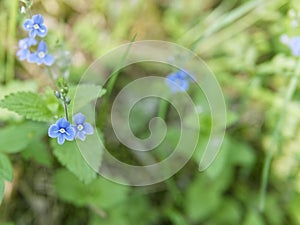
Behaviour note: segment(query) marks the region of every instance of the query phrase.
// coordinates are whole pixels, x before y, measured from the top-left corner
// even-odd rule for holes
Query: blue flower
[[[44,20],[42,16],[39,14],[32,16],[32,19],[28,19],[24,22],[23,27],[25,30],[29,31],[29,37],[35,38],[34,37],[37,35],[41,37],[45,37],[47,33],[47,27],[43,24]]]
[[[180,92],[184,92],[188,90],[189,86],[189,82],[192,80],[187,73],[181,70],[178,71],[170,74],[166,77],[166,83],[169,87],[173,93]]]
[[[74,129],[68,121],[64,118],[61,118],[57,120],[56,123],[51,125],[48,130],[48,136],[52,138],[57,138],[57,141],[59,145],[62,145],[64,143],[65,139],[69,141],[70,141],[74,140],[75,136],[75,131]]]
[[[300,56],[300,36],[296,36],[298,37],[294,37],[290,38],[289,42],[289,46],[291,50],[293,55],[296,56]]]
[[[73,125],[74,128],[76,133],[75,137],[79,138],[80,140],[84,141],[86,137],[86,135],[90,135],[94,133],[94,130],[91,124],[85,122],[86,117],[82,114],[81,113],[77,113],[77,114],[73,116],[73,121],[75,125]]]
[[[19,49],[16,54],[19,58],[21,60],[28,59],[28,58],[30,54],[30,50],[28,49],[32,46],[37,44],[37,41],[33,38],[24,38],[19,41]]]
[[[35,52],[29,55],[28,60],[29,62],[33,63],[37,63],[39,65],[44,64],[50,66],[54,63],[54,59],[52,55],[48,54],[47,53],[47,46],[45,42],[43,41],[41,41],[38,46],[37,52]]]

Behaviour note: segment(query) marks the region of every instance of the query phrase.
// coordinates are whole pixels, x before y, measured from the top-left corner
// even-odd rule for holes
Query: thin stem
[[[10,9],[9,18],[8,32],[7,41],[8,45],[7,56],[7,60],[5,76],[5,82],[7,83],[13,79],[14,77],[14,69],[15,59],[14,55],[12,51],[14,46],[16,35],[17,14],[17,12],[18,0],[12,0],[10,1],[9,2]]]
[[[259,207],[260,211],[264,211],[265,206],[265,202],[267,189],[267,185],[269,177],[271,163],[274,153],[276,153],[276,149],[278,148],[279,141],[281,133],[280,133],[282,125],[284,122],[287,107],[290,102],[295,91],[298,83],[298,81],[300,74],[300,61],[299,59],[295,70],[295,75],[291,78],[284,100],[282,110],[280,113],[279,118],[274,131],[273,132],[271,141],[266,158],[265,159],[262,175],[261,185],[260,198]]]
[[[67,104],[66,104],[65,100],[63,100],[63,104],[66,118],[67,121],[69,121],[68,112]]]

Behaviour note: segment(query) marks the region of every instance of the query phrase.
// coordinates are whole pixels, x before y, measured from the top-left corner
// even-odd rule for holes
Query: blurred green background
[[[42,13],[49,30],[47,40],[50,51],[63,55],[60,60],[71,59],[69,80],[75,84],[86,69],[98,57],[121,44],[130,42],[135,35],[135,40],[163,40],[177,43],[193,51],[203,59],[214,73],[222,88],[227,106],[227,128],[222,150],[213,164],[206,172],[198,173],[199,151],[181,171],[167,181],[148,187],[129,187],[116,184],[99,177],[86,185],[60,163],[58,152],[54,153],[47,136],[47,125],[30,121],[6,110],[0,108],[0,175],[9,178],[5,186],[3,201],[0,207],[0,225],[50,224],[127,225],[131,224],[148,225],[232,225],[236,224],[251,225],[284,225],[300,224],[300,174],[299,170],[300,122],[299,86],[295,69],[299,60],[291,54],[290,49],[279,41],[282,34],[291,36],[300,35],[300,27],[291,26],[291,21],[297,19],[290,10],[300,11],[300,6],[298,1],[272,0],[113,0],[44,0],[34,2],[31,10],[33,14]],[[0,99],[10,93],[23,90],[42,92],[53,86],[45,68],[20,61],[15,57],[18,41],[26,34],[22,29],[22,23],[28,17],[20,13],[21,1],[13,0],[0,0],[0,29]],[[110,137],[112,131],[104,128],[104,141],[111,146],[112,152],[124,161],[135,162]],[[210,130],[210,114],[202,113],[200,117],[203,135],[208,135]],[[116,83],[116,91],[135,76],[128,76]],[[124,74],[144,71],[146,67],[135,67]],[[140,127],[145,125],[136,123],[135,127],[140,136],[146,135]],[[176,134],[169,133],[170,142],[176,139]],[[262,183],[263,170],[266,174],[270,168],[269,177],[265,176]],[[266,196],[262,186],[266,182]],[[0,183],[0,191],[3,192],[4,188]],[[136,114],[143,117],[137,109]]]

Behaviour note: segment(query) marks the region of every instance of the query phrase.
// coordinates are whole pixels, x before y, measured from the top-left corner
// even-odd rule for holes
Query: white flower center
[[[64,128],[60,128],[62,129],[59,129],[60,134],[61,133],[65,133],[66,132]]]
[[[77,126],[77,128],[80,132],[84,127],[80,124]]]
[[[40,28],[38,24],[34,24],[33,27],[35,29],[39,29]]]
[[[45,57],[45,53],[43,52],[39,52],[38,54],[39,58],[44,58]]]

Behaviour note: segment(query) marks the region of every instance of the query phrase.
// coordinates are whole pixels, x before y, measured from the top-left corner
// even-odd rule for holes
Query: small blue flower
[[[289,42],[289,46],[291,50],[293,55],[296,56],[300,56],[300,36],[296,36],[298,37],[294,37],[290,38]]]
[[[41,65],[42,63],[48,66],[50,66],[54,63],[54,59],[52,55],[48,54],[47,53],[47,46],[45,42],[43,41],[41,41],[38,46],[37,52],[32,53],[28,58],[28,61],[32,63],[38,63],[36,64]]]
[[[74,140],[75,136],[75,131],[74,129],[68,121],[64,118],[61,118],[57,120],[56,123],[51,125],[48,130],[48,136],[52,138],[57,138],[57,141],[59,145],[62,145],[64,143],[65,139],[69,141],[70,141]]]
[[[169,87],[173,93],[179,92],[183,92],[187,91],[189,87],[189,83],[192,79],[189,77],[187,73],[181,70],[178,71],[170,74],[166,77],[166,83]]]
[[[86,135],[90,135],[94,133],[94,130],[91,124],[85,122],[86,117],[82,114],[81,113],[77,113],[77,114],[73,116],[73,121],[75,125],[73,125],[74,128],[76,133],[75,137],[79,138],[80,140],[84,141],[86,137]]]
[[[31,19],[28,19],[24,22],[23,27],[25,30],[29,31],[29,37],[35,38],[34,37],[37,35],[41,37],[45,37],[48,31],[46,26],[42,23],[44,23],[44,21],[43,17],[39,14],[36,14],[38,15],[34,15]]]
[[[37,44],[37,41],[33,38],[25,38],[20,40],[18,46],[19,44],[19,49],[16,54],[19,58],[21,60],[28,59],[28,58],[30,54],[30,50],[28,49],[32,46]]]

